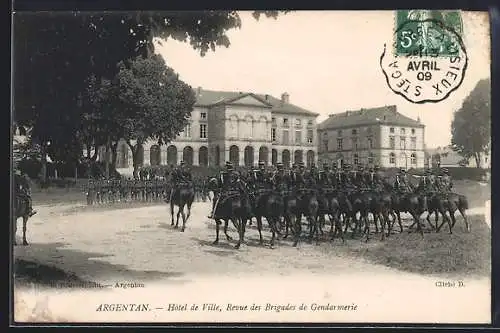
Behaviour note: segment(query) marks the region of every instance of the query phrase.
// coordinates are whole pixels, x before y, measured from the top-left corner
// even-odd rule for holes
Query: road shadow
[[[213,244],[213,240],[205,240],[195,237],[191,237],[191,241],[192,240],[196,242],[201,246],[204,247],[209,247],[215,249],[220,249],[233,250],[230,252],[237,252],[238,250],[234,248],[235,242],[234,238],[230,241],[226,240],[225,236],[221,236],[218,244]]]
[[[116,282],[134,282],[147,284],[148,282],[161,281],[183,276],[185,273],[153,270],[134,270],[124,265],[112,263],[101,259],[108,257],[112,257],[112,255],[96,252],[89,252],[66,248],[64,243],[53,243],[43,244],[33,243],[28,246],[16,246],[14,266],[15,282],[23,284],[29,284],[33,283],[42,285],[46,287],[50,287],[56,284],[71,282],[83,282],[81,281],[100,283],[100,280],[116,280]],[[92,276],[94,281],[89,281],[84,278],[87,276]],[[175,280],[175,282],[188,282],[184,281]]]
[[[171,225],[170,223],[158,223],[157,226],[159,228],[167,230],[176,231],[180,232],[180,231],[182,227],[182,222],[180,221],[178,226],[176,229],[175,225]],[[186,225],[185,230],[186,231],[190,228],[188,227],[190,226]]]

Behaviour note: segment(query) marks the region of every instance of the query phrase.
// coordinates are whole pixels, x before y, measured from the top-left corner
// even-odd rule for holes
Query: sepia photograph
[[[11,236],[11,325],[74,323],[336,323],[491,324],[491,61],[489,12],[420,9],[373,11],[21,11],[12,13]]]

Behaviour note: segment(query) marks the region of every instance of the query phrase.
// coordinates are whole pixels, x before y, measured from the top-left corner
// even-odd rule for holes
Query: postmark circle
[[[390,89],[410,102],[419,104],[428,103],[436,103],[445,99],[462,84],[466,71],[468,59],[464,44],[458,33],[450,27],[438,20],[430,19],[423,20],[409,20],[402,23],[395,32],[392,48],[385,44],[383,52],[380,58],[380,66]]]

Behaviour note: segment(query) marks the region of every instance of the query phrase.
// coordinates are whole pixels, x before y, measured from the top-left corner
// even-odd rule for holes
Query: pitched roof
[[[209,107],[218,104],[224,104],[233,102],[240,98],[250,95],[259,100],[263,103],[271,106],[271,112],[291,114],[297,114],[314,116],[318,116],[318,114],[290,103],[284,103],[279,99],[267,94],[256,94],[248,92],[215,91],[202,89],[196,89],[195,93],[197,97],[196,106]]]
[[[347,127],[352,127],[364,125],[382,124],[399,126],[420,127],[426,127],[418,121],[398,113],[395,105],[391,105],[389,106],[385,106],[367,109],[363,109],[354,111],[348,111],[341,113],[329,115],[329,118],[318,125],[318,129],[323,129]]]

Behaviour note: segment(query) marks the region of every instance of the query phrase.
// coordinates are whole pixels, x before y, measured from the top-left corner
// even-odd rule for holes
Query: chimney
[[[419,116],[417,118],[417,122],[420,123],[421,123],[421,120]]]
[[[285,92],[281,95],[281,100],[283,104],[289,103],[289,94]]]
[[[265,100],[268,101],[269,100],[269,96],[267,93],[265,96]]]
[[[200,86],[198,86],[197,90],[197,94],[198,96],[201,95],[202,87]]]

